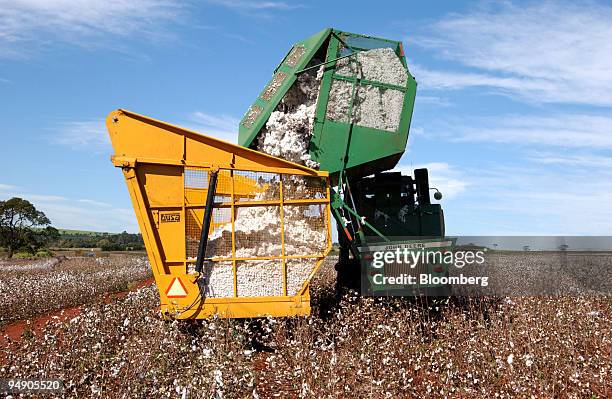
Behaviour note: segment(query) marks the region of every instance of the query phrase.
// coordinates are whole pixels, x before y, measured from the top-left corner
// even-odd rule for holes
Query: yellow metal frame
[[[115,154],[111,158],[114,165],[122,169],[160,295],[161,311],[167,318],[188,319],[205,318],[215,314],[221,317],[295,316],[310,315],[309,283],[331,248],[330,192],[328,174],[271,156],[125,110],[117,110],[110,113],[106,122]],[[221,298],[202,298],[197,282],[198,275],[194,272],[188,273],[188,268],[196,260],[187,256],[186,231],[187,214],[197,208],[203,213],[207,189],[192,188],[188,190],[200,190],[199,201],[189,198],[185,184],[186,169],[218,170],[220,177],[230,175],[229,192],[225,183],[216,193],[230,200],[216,203],[215,208],[231,209],[232,237],[231,258],[213,258],[212,261],[233,262],[234,296]],[[281,236],[281,256],[243,258],[237,257],[234,229],[236,210],[242,206],[274,205],[279,207]],[[284,205],[323,205],[325,209],[323,217],[327,241],[325,249],[320,253],[289,256],[285,254]],[[237,261],[278,259],[282,264],[282,296],[243,297],[238,295]],[[308,199],[287,199],[283,194],[283,174],[322,178],[325,182],[324,198]],[[280,179],[278,200],[237,201],[238,198],[253,197],[262,187],[246,177],[237,175],[236,171],[264,172],[278,174]],[[296,295],[287,295],[287,270],[286,263],[287,259],[315,259],[316,265]],[[168,298],[166,291],[177,277],[187,292],[182,298]],[[216,224],[213,219],[211,233]]]

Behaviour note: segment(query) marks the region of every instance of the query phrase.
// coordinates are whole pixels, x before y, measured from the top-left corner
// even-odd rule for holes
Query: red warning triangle
[[[166,296],[169,298],[183,298],[187,296],[187,291],[180,278],[176,277],[175,277],[170,284],[167,290],[166,291]]]

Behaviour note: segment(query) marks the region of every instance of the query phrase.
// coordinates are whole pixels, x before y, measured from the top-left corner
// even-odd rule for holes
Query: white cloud
[[[474,143],[471,153],[493,147],[504,152],[502,159],[494,160],[486,155],[451,166],[445,163],[429,168],[433,186],[438,174],[451,189],[442,202],[447,220],[447,231],[453,234],[576,235],[608,234],[612,227],[612,208],[602,205],[612,202],[612,119],[610,112],[583,106],[611,106],[612,100],[612,6],[593,3],[575,5],[569,2],[538,3],[487,2],[462,14],[452,14],[431,25],[428,36],[413,37],[407,41],[434,51],[444,61],[435,66],[410,63],[421,89],[435,98],[445,91],[478,88],[479,93],[506,95],[533,106],[527,113],[478,118],[473,112],[482,110],[468,106],[458,116],[447,113],[442,117],[428,120],[425,132],[416,136],[446,141]],[[459,181],[457,194],[453,193],[453,181]]]
[[[64,201],[67,198],[60,196],[55,195],[37,194],[33,194],[25,192],[18,187],[10,185],[0,184],[0,196],[8,198],[16,197],[25,199],[31,202],[35,201],[52,202]]]
[[[105,203],[87,199],[81,199],[77,200],[53,194],[40,194],[25,192],[9,185],[0,185],[2,196],[8,198],[19,197],[29,201],[38,209],[44,212],[51,221],[54,227],[81,230],[87,230],[105,232],[120,232],[125,230],[129,232],[139,232],[138,224],[132,209],[117,207]]]
[[[70,147],[74,149],[98,147],[105,147],[110,145],[110,141],[104,120],[100,119],[95,120],[66,122],[54,129],[54,135],[50,138],[53,143]]]
[[[95,119],[93,120],[77,121],[61,123],[56,127],[52,129],[53,133],[50,139],[52,143],[69,147],[78,150],[86,149],[87,150],[109,148],[111,144],[108,132],[105,123],[104,119]],[[214,115],[203,112],[193,112],[188,116],[186,121],[180,122],[176,124],[207,135],[236,144],[238,136],[238,129],[239,119],[226,115]]]
[[[16,196],[29,200],[31,202],[35,201],[46,202],[56,202],[65,201],[66,199],[65,197],[54,195],[29,194],[25,193],[20,193],[22,194],[17,194]]]
[[[240,120],[237,118],[227,115],[220,115],[218,116],[202,112],[194,112],[189,116],[189,120],[188,124],[190,129],[200,132],[206,135],[210,136],[236,144],[238,140],[238,127]]]
[[[117,0],[98,1],[94,0],[0,0],[0,57],[19,58],[29,55],[28,53],[51,41],[56,40],[88,47],[104,35],[123,37],[136,34],[145,37],[160,36],[164,22],[177,21],[182,11],[181,2],[174,0],[133,0],[129,1]]]
[[[302,5],[296,4],[292,4],[282,1],[268,1],[246,0],[207,0],[207,3],[221,6],[236,10],[245,11],[277,10],[289,10],[303,7]]]
[[[612,168],[549,168],[545,165],[523,161],[521,165],[510,163],[483,163],[477,167],[459,166],[441,162],[409,166],[405,164],[399,164],[396,170],[409,175],[414,168],[425,167],[429,169],[430,186],[439,188],[443,195],[441,204],[445,212],[447,234],[455,235],[607,235],[612,228],[612,208],[603,205],[612,202]]]
[[[11,185],[5,184],[1,184],[0,182],[0,191],[8,191],[17,190],[18,188],[18,187]]]
[[[468,225],[463,228],[471,234],[504,235],[608,235],[612,227],[612,208],[603,205],[612,202],[612,183],[610,170],[574,169],[553,170],[528,164],[522,165],[484,165],[477,169],[464,169],[464,174],[469,177],[470,189],[465,204],[455,207],[453,216],[470,217],[484,225],[476,231],[471,230],[474,226]]]
[[[413,176],[413,170],[419,168],[427,168],[429,173],[429,179],[430,187],[439,189],[443,196],[444,199],[450,199],[454,198],[464,191],[465,191],[469,184],[460,171],[443,162],[434,162],[411,166],[413,165],[400,164],[393,171],[399,171],[406,175],[410,175]]]
[[[446,71],[432,70],[415,63],[411,65],[411,71],[424,88],[447,90],[456,90],[468,87],[494,87],[506,93],[510,94],[523,90],[544,90],[550,87],[550,83],[544,81],[524,78],[522,77],[504,77],[481,73],[477,73]]]
[[[560,165],[585,168],[600,168],[612,172],[612,156],[606,156],[591,154],[577,154],[571,155],[557,154],[549,152],[533,152],[529,155],[529,159],[534,162],[549,165]]]
[[[101,207],[110,207],[111,205],[107,203],[93,200],[89,199],[79,199],[78,202],[86,204],[93,205]]]
[[[443,98],[438,96],[418,96],[418,101],[416,105],[417,107],[421,104],[429,104],[433,105],[446,107],[451,105],[451,103],[447,98]]]
[[[535,145],[562,148],[584,148],[608,150],[612,148],[612,117],[583,114],[561,114],[552,116],[531,116],[513,115],[495,118],[476,118],[442,122],[438,122],[439,127],[434,127],[428,132],[433,136],[453,141],[481,142],[505,144],[514,144],[518,146],[531,146]]]
[[[489,3],[475,11],[463,14],[452,14],[432,25],[428,36],[414,36],[408,39],[411,43],[435,50],[444,58],[460,63],[464,67],[472,68],[476,72],[439,71],[417,67],[417,74],[424,88],[455,89],[472,86],[488,86],[535,102],[588,104],[604,106],[612,105],[612,26],[612,6],[590,3],[586,5],[567,2],[550,2],[523,4],[504,3]]]
[[[125,230],[134,233],[139,232],[139,230],[133,209],[110,207],[87,207],[77,201],[72,200],[62,203],[38,201],[33,204],[46,214],[52,222],[53,226],[61,228],[107,232],[120,232]]]

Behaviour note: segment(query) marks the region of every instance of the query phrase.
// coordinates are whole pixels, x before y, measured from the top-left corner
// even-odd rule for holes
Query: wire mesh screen
[[[232,258],[231,245],[231,208],[222,208],[214,207],[212,213],[212,217],[210,226],[206,253],[206,257]],[[197,255],[201,234],[201,230],[204,213],[204,207],[186,209],[185,225],[186,231],[186,246],[187,258],[195,258]]]
[[[280,214],[278,206],[249,206],[247,207],[240,207],[236,209],[235,226],[236,257],[243,258],[281,256]]]
[[[337,60],[329,93],[329,98],[326,111],[326,118],[333,121],[352,124],[373,129],[394,132],[398,130],[401,120],[406,93],[406,87],[409,75],[402,61],[395,51],[397,43],[359,38],[353,38],[364,44],[362,51],[351,54],[352,51],[340,50],[339,54],[351,56]]]
[[[184,182],[185,188],[202,189],[207,189],[209,182],[209,175],[207,169],[191,168],[185,168]]]
[[[308,199],[325,199],[327,196],[327,182],[325,178],[313,176],[307,176],[289,175],[286,174],[282,175],[283,189],[283,196],[285,200]]]
[[[312,204],[308,205],[284,205],[284,215],[285,255],[308,255],[323,254],[328,244],[327,240],[326,219],[325,214],[326,208],[326,204]]]
[[[237,285],[238,296],[243,297],[274,296],[283,296],[283,281],[282,260],[250,260],[248,261],[236,261]]]
[[[215,203],[226,202],[231,202],[232,184],[232,176],[231,171],[227,170],[218,170],[217,181],[215,191]]]
[[[296,295],[328,247],[329,225],[328,181],[326,177],[307,176],[251,171],[221,169],[218,174],[205,257],[211,261],[205,263],[204,277],[206,282],[206,297],[234,297],[234,279],[236,279],[238,297],[285,296],[283,282],[286,277],[288,295]],[[185,168],[185,224],[187,269],[193,271],[193,263],[197,255],[210,182],[210,172],[204,168]],[[289,256],[306,258],[285,258]],[[283,195],[281,199],[281,181]]]
[[[211,223],[209,230],[209,237],[205,257],[211,257],[232,258],[231,236],[231,209],[222,205],[231,203],[232,183],[231,170],[219,170],[217,177]],[[210,181],[210,175],[208,169],[198,168],[185,168],[184,184],[185,188],[185,201],[193,207],[186,209],[185,222],[186,244],[186,258],[193,258],[197,256],[205,207]]]
[[[331,84],[326,112],[326,119],[345,123],[349,123],[349,112],[351,109],[351,105],[353,93],[353,83],[345,80],[333,79]]]
[[[370,128],[389,131],[396,131],[400,123],[405,93],[399,90],[360,83],[355,83],[356,87],[353,90],[353,83],[349,81],[334,79],[330,88],[329,101],[326,112],[326,118],[337,122],[350,123]]]
[[[234,171],[234,175],[235,195],[236,201],[250,201],[279,200],[280,193],[279,182],[279,174],[262,172],[246,171]]]
[[[186,254],[186,258],[195,258],[197,255],[201,232],[201,224],[202,218],[198,216],[204,212],[199,212],[195,209],[186,209],[185,222]]]
[[[232,231],[231,212],[231,208],[224,208],[214,207],[212,213],[212,219],[209,231],[208,241],[206,251],[206,257],[209,258],[215,257],[224,258],[232,258],[232,241],[231,237]]]
[[[205,262],[203,272],[204,284],[206,288],[205,297],[234,297],[234,281],[233,262],[229,261],[230,262]]]
[[[292,296],[298,294],[304,283],[311,273],[316,265],[318,259],[314,258],[305,258],[301,259],[289,259],[286,261],[287,279],[287,295]]]
[[[402,91],[393,89],[368,85],[363,85],[357,88],[354,104],[353,122],[358,125],[370,128],[384,130],[393,132],[397,130],[399,126],[403,107],[404,95]]]

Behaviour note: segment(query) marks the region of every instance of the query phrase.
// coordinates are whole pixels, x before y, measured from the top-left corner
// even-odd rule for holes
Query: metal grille
[[[201,232],[201,227],[203,211],[198,212],[198,210],[194,209],[187,209],[185,218],[186,240],[186,258],[195,258],[197,255]]]
[[[205,293],[205,297],[234,297],[234,283],[233,262],[229,262],[206,262],[203,271],[203,275],[206,289]]]
[[[327,191],[326,180],[325,178],[309,176],[287,175],[282,175],[283,187],[283,195],[285,200],[306,199],[325,199],[327,196]]]
[[[393,61],[397,63],[397,74],[381,74],[379,68],[374,67],[367,53],[357,53],[351,56],[337,61],[329,94],[329,100],[326,112],[326,119],[344,123],[349,123],[368,128],[393,132],[398,130],[401,119],[405,94],[406,78],[399,72],[403,67],[400,59],[396,57]],[[376,48],[389,47],[389,43],[369,43]]]
[[[345,123],[349,123],[349,114],[353,92],[353,83],[346,81],[337,79],[333,79],[331,84],[326,112],[326,119]]]
[[[216,257],[231,258],[231,208],[214,208],[209,233],[209,238],[205,257]],[[186,252],[187,258],[195,258],[197,255],[201,232],[201,228],[204,212],[203,208],[197,208],[187,209],[185,221],[186,233]]]
[[[281,256],[280,215],[278,206],[250,206],[246,207],[240,207],[236,209],[235,226],[236,257],[243,258],[277,256]]]
[[[317,258],[305,258],[303,259],[290,259],[286,261],[287,279],[287,295],[291,296],[293,295],[297,295],[306,280],[310,275],[317,263]]]
[[[325,216],[326,204],[312,204],[308,205],[284,205],[284,231],[285,255],[309,255],[322,254],[327,247],[326,220]]]
[[[280,87],[287,76],[287,74],[283,72],[279,71],[273,77],[264,90],[260,96],[263,99],[267,101],[274,96]]]
[[[282,261],[278,260],[251,260],[247,261],[236,261],[237,285],[238,297],[280,296],[283,296],[283,282]]]
[[[215,192],[215,203],[222,202],[231,202],[232,184],[232,180],[231,171],[222,169],[218,171],[218,175],[217,180]]]
[[[216,207],[213,208],[211,225],[209,231],[208,241],[206,251],[206,257],[232,258],[232,254],[231,235],[232,231],[231,214],[231,208],[222,208]]]
[[[262,172],[244,171],[234,171],[235,196],[237,202],[246,201],[277,201],[280,199],[279,180],[279,174]]]
[[[357,88],[353,109],[353,123],[360,126],[389,131],[396,131],[399,126],[404,97],[403,91],[369,85],[362,85]]]
[[[329,96],[329,101],[326,112],[326,118],[337,122],[350,123],[370,128],[389,131],[396,131],[399,127],[405,94],[403,91],[366,84],[360,82],[355,89],[353,98],[353,82],[333,78]]]
[[[335,73],[337,75],[351,77],[357,77],[364,78],[361,76],[362,72],[360,65],[355,55],[350,55],[352,56],[341,59],[336,62],[336,66]]]
[[[221,169],[218,175],[206,255],[212,262],[205,263],[204,275],[207,286],[206,297],[256,297],[285,295],[283,281],[286,281],[287,295],[297,295],[311,273],[323,256],[329,244],[329,202],[309,204],[307,200],[318,201],[328,199],[327,178],[253,171]],[[187,269],[193,271],[193,263],[198,250],[206,200],[208,194],[210,174],[207,168],[185,168],[185,230]],[[281,212],[281,203],[292,200],[300,200],[299,204],[284,204]],[[281,197],[281,178],[284,198]],[[237,295],[234,290],[234,280],[236,284]]]
[[[214,199],[214,203],[215,205],[219,205],[231,202],[231,195],[215,195]]]
[[[189,168],[185,168],[185,173],[184,180],[185,188],[202,189],[208,189],[209,180],[208,169]]]
[[[205,257],[219,257],[232,258],[231,247],[231,209],[227,207],[221,208],[221,204],[231,203],[232,176],[230,170],[219,170],[217,180],[211,224],[209,231],[209,239]],[[210,175],[208,169],[198,168],[185,168],[185,199],[196,205],[186,210],[185,222],[186,240],[186,252],[187,258],[195,258],[197,255],[204,213],[204,206],[208,193]]]

